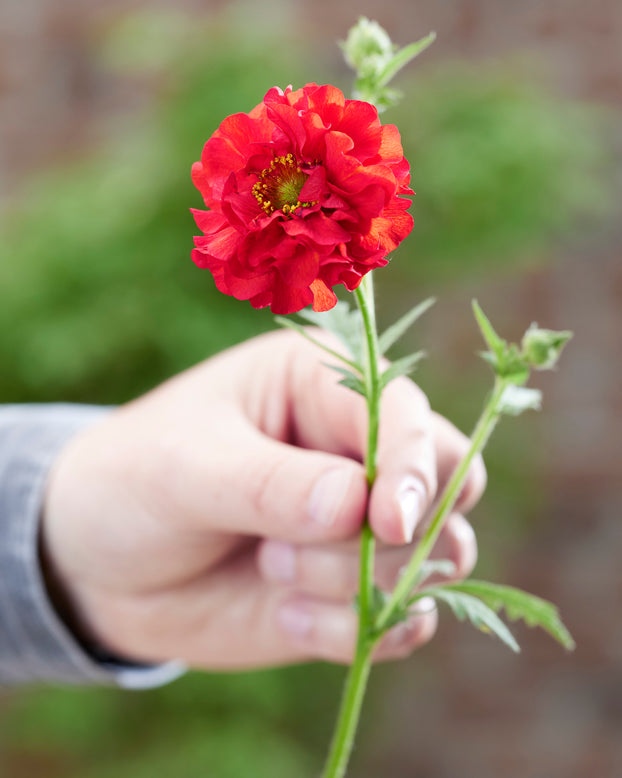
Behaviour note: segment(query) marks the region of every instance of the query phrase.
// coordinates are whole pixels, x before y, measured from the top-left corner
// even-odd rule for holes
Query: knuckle
[[[472,507],[480,498],[486,488],[487,478],[487,474],[483,459],[480,454],[471,465],[464,485],[460,493],[457,503],[458,505]]]
[[[430,404],[426,394],[412,379],[407,376],[400,376],[388,384],[384,394],[387,402],[399,402],[405,404],[411,408],[415,408],[418,415],[422,413],[428,414],[431,413]]]
[[[252,466],[248,468],[247,488],[251,506],[255,513],[261,517],[269,515],[274,517],[275,500],[273,499],[277,486],[281,479],[282,473],[286,465],[285,458],[275,458],[259,463],[254,461]]]
[[[300,565],[301,571],[299,583],[311,593],[337,600],[349,601],[356,593],[358,586],[358,571],[341,556],[323,561],[316,558],[315,554],[311,553],[308,555],[303,551],[300,558]],[[330,552],[319,552],[322,554]]]
[[[354,632],[345,638],[330,640],[326,639],[326,637],[322,640],[318,639],[315,653],[317,657],[329,661],[340,664],[349,665],[353,662],[355,654],[355,647],[356,641]]]
[[[376,658],[381,660],[405,658],[411,654],[414,650],[422,645],[432,637],[434,630],[431,620],[431,613],[414,617],[393,627],[383,638],[377,650]]]
[[[454,530],[457,541],[455,566],[456,564],[456,571],[453,577],[458,578],[465,578],[471,573],[475,566],[478,554],[476,534],[470,524],[464,517],[457,515],[454,521]]]

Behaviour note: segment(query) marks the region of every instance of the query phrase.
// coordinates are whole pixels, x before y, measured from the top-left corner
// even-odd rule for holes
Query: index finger
[[[390,383],[382,393],[377,458],[377,477],[369,500],[369,521],[375,535],[384,542],[394,544],[410,542],[419,519],[424,515],[436,492],[436,457],[432,416],[426,395],[408,378],[398,378]],[[292,404],[291,431],[297,445],[321,450],[364,461],[367,448],[368,412],[365,399],[340,384],[338,375],[322,363],[322,354],[312,353],[306,345],[297,351],[289,375]]]

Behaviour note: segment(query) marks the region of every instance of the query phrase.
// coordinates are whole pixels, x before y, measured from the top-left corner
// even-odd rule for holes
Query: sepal
[[[384,66],[378,75],[378,86],[386,86],[393,77],[404,67],[431,45],[436,39],[436,33],[433,31],[426,36],[400,49],[394,53]]]

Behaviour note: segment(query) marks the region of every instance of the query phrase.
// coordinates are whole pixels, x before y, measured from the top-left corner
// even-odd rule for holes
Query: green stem
[[[466,455],[453,473],[442,495],[432,519],[391,596],[380,613],[375,626],[378,633],[382,635],[395,612],[402,606],[416,584],[421,565],[428,557],[436,541],[444,523],[456,501],[465,482],[469,468],[475,456],[483,450],[500,416],[499,407],[501,398],[508,384],[506,380],[497,377],[493,390],[484,408],[471,437],[471,445]]]
[[[345,775],[360,716],[361,708],[371,667],[371,654],[377,639],[372,634],[372,610],[373,599],[375,540],[367,519],[362,528],[360,547],[360,563],[358,609],[359,616],[357,641],[355,656],[347,676],[336,726],[322,778],[341,778]],[[377,451],[381,388],[380,384],[378,339],[375,317],[372,274],[368,273],[355,292],[357,302],[362,315],[367,345],[367,356],[365,366],[365,381],[368,412],[368,435],[365,464],[368,485],[370,490],[376,478]]]
[[[380,397],[381,393],[379,363],[380,356],[376,323],[372,273],[370,272],[363,279],[360,285],[355,291],[355,296],[362,315],[367,345],[367,357],[365,367],[365,373],[366,393],[369,419],[368,430],[368,441],[365,462],[368,484],[371,488],[376,476],[377,447],[379,420]]]
[[[357,728],[362,704],[371,667],[371,652],[375,643],[372,640],[358,645],[353,663],[348,672],[338,719],[322,778],[341,778],[345,775]]]

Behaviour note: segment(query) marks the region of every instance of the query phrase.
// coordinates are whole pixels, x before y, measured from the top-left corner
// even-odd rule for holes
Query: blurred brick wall
[[[482,636],[447,621],[419,667],[417,656],[407,665],[383,670],[383,697],[371,693],[380,712],[372,746],[361,745],[357,753],[356,776],[448,778],[503,775],[512,778],[619,778],[622,774],[622,569],[622,424],[622,234],[618,223],[587,237],[582,245],[562,246],[546,269],[528,272],[518,283],[494,282],[477,288],[478,296],[491,315],[511,311],[518,328],[535,318],[544,326],[575,329],[576,337],[564,358],[561,373],[542,379],[548,410],[535,430],[540,479],[547,495],[542,515],[529,518],[536,529],[507,565],[505,579],[558,601],[580,647],[567,659],[542,637],[521,632],[525,651],[519,662]],[[129,83],[102,70],[93,56],[91,42],[114,16],[141,3],[85,0],[4,0],[0,6],[0,200],[9,198],[29,172],[99,143],[114,127],[114,118],[147,102],[158,84]],[[524,66],[567,96],[599,101],[619,110],[622,99],[622,4],[617,0],[557,0],[514,3],[509,0],[451,0],[342,4],[317,0],[312,4],[293,2],[288,6],[317,45],[318,56],[332,56],[332,45],[360,12],[379,19],[403,43],[434,28],[441,35],[422,68],[447,59],[490,60],[513,53]],[[449,356],[466,345],[460,338],[469,314],[465,311],[435,333],[429,349]],[[446,310],[463,310],[471,289],[446,294]],[[176,6],[204,10],[202,2],[179,2]]]

